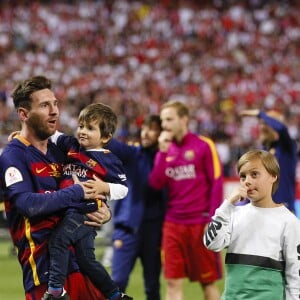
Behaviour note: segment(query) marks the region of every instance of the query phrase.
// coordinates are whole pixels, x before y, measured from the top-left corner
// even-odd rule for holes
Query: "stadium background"
[[[257,120],[250,118],[239,118],[238,111],[248,108],[275,109],[284,114],[291,134],[300,144],[300,1],[276,0],[211,0],[196,1],[178,0],[136,1],[132,0],[44,1],[9,0],[0,2],[0,152],[6,142],[8,133],[20,128],[10,94],[16,82],[32,75],[44,74],[52,79],[61,107],[60,129],[69,133],[74,133],[78,111],[88,103],[101,102],[111,105],[118,115],[119,123],[116,137],[125,141],[136,141],[144,115],[159,112],[160,105],[171,98],[187,102],[191,111],[190,130],[212,137],[216,142],[224,167],[226,178],[225,190],[236,183],[235,164],[240,154],[250,148],[257,146]],[[297,179],[297,200],[300,198],[300,167],[298,162]],[[300,216],[300,199],[296,207]]]

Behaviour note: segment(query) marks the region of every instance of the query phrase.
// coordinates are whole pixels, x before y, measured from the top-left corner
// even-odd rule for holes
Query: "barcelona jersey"
[[[53,143],[49,141],[46,155],[30,144],[28,141],[21,137],[16,137],[5,148],[0,157],[0,175],[2,187],[4,194],[5,207],[12,239],[17,251],[18,259],[21,265],[23,273],[23,282],[25,291],[30,291],[33,287],[47,282],[48,278],[49,257],[48,256],[48,240],[54,228],[62,217],[64,212],[67,208],[72,207],[84,210],[86,203],[81,201],[84,195],[83,190],[79,185],[73,185],[67,188],[59,190],[60,179],[63,168],[63,162],[66,161],[66,157],[62,151]],[[75,261],[75,257],[71,253],[68,273],[79,270],[78,266]]]

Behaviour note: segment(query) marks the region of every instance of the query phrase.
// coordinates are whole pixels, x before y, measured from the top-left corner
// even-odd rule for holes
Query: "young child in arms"
[[[112,138],[116,128],[117,122],[117,116],[109,106],[99,103],[87,105],[80,113],[78,121],[77,135],[77,139],[72,136],[68,136],[58,132],[50,138],[58,147],[62,151],[67,155],[67,160],[63,167],[60,188],[66,187],[73,184],[72,176],[76,175],[80,181],[84,181],[87,184],[95,186],[95,192],[91,198],[91,209],[96,210],[98,205],[105,205],[103,198],[110,200],[116,200],[124,198],[127,194],[128,190],[124,171],[122,163],[115,155],[104,147]],[[94,241],[96,234],[95,227],[84,224],[88,219],[86,215],[79,210],[73,207],[66,211],[63,219],[52,234],[49,243],[50,263],[48,289],[42,300],[61,299],[70,299],[63,287],[67,272],[69,260],[68,259],[69,253],[68,249],[71,244],[74,247],[76,258],[82,273],[88,276],[93,283],[104,295],[105,299],[114,300],[124,299],[129,300],[133,298],[121,292],[106,270],[96,259],[94,251],[95,250]],[[102,200],[94,198],[102,196]]]

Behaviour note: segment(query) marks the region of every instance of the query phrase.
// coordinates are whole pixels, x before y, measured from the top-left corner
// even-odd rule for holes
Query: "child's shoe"
[[[133,300],[133,298],[123,293],[119,296],[121,297],[117,299],[119,299],[122,300],[120,299],[127,300]]]
[[[48,291],[46,291],[41,300],[54,300],[58,299],[63,300],[70,300],[70,298],[68,294],[67,294],[65,290],[63,290],[63,292],[60,296],[56,297],[51,294],[48,293]]]

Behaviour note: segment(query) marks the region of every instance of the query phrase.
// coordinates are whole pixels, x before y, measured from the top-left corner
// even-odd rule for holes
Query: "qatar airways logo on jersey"
[[[76,177],[82,178],[86,178],[88,170],[87,169],[80,166],[79,166],[72,164],[66,164],[68,165],[64,165],[63,170],[63,175],[66,176],[70,176],[74,174],[78,176]]]
[[[179,166],[172,168],[174,167],[168,167],[165,172],[166,176],[167,176],[177,181],[187,179],[196,178],[196,174],[195,167],[193,164],[189,164],[187,165]]]

